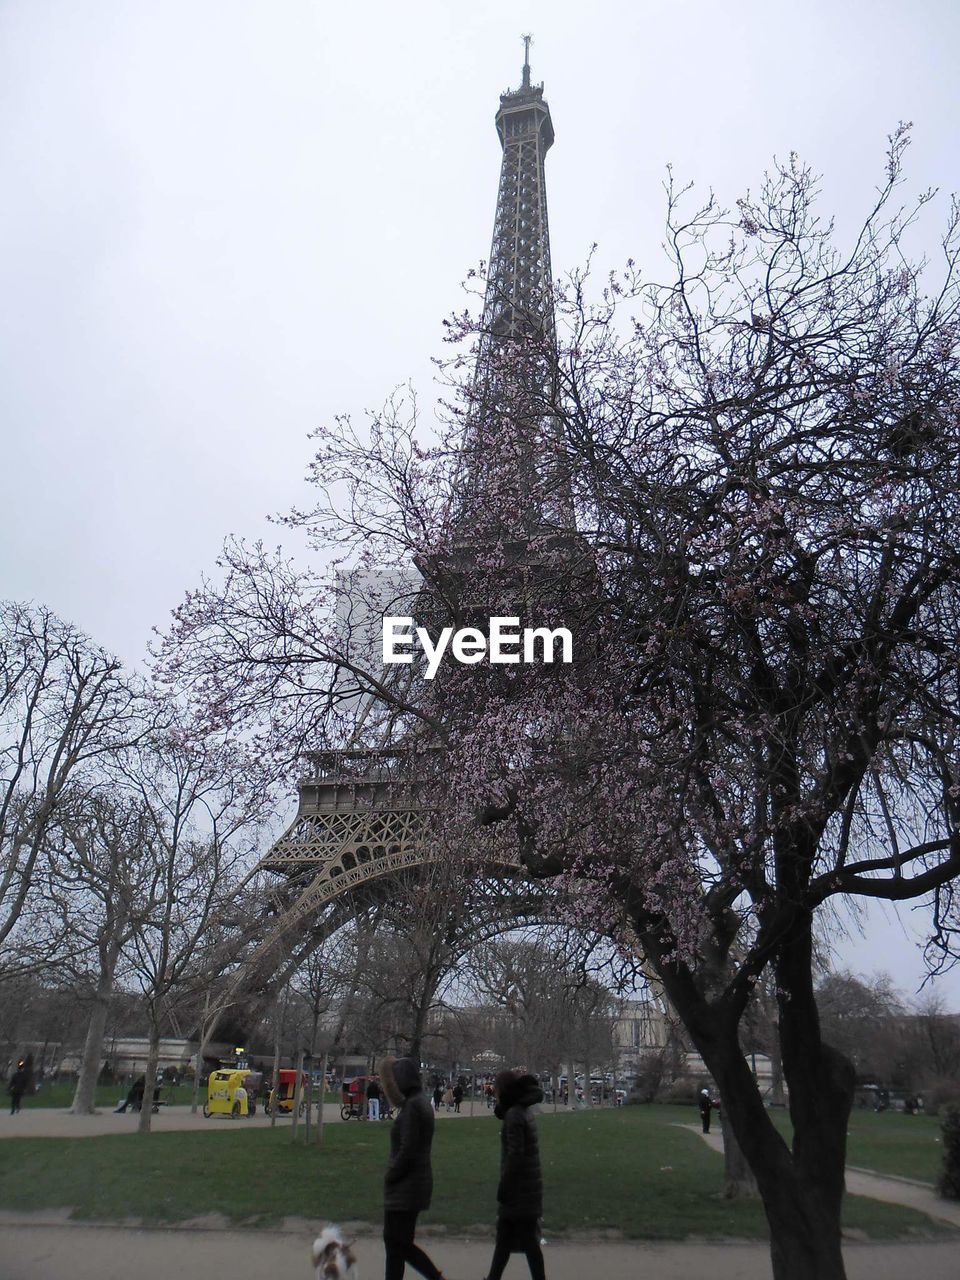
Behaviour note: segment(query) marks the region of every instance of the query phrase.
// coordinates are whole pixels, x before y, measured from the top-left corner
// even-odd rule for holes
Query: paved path
[[[0,1214],[0,1255],[3,1280],[140,1280],[267,1280],[314,1280],[308,1249],[314,1232],[303,1224],[291,1231],[142,1230],[56,1223],[7,1225]],[[606,1242],[597,1244],[565,1243],[545,1247],[548,1280],[582,1280],[586,1277],[619,1280],[770,1280],[769,1249],[763,1244],[639,1244]],[[849,1244],[845,1249],[848,1280],[896,1280],[922,1275],[925,1280],[957,1280],[957,1243],[952,1241],[911,1244]],[[420,1240],[450,1280],[477,1280],[485,1274],[491,1251],[491,1241],[424,1238]],[[359,1280],[375,1280],[383,1271],[382,1245],[376,1237],[361,1237],[357,1243]],[[525,1260],[515,1255],[506,1270],[506,1280],[520,1280],[528,1275]]]
[[[65,1109],[25,1106],[16,1117],[0,1112],[0,1139],[14,1137],[83,1137],[136,1132],[140,1115],[132,1112],[118,1113],[112,1110],[103,1110],[93,1115],[74,1115]],[[270,1126],[271,1120],[260,1108],[255,1116],[233,1120],[225,1115],[205,1119],[199,1110],[195,1116],[188,1105],[162,1107],[159,1112],[151,1116],[151,1128],[157,1132],[201,1129],[208,1132],[236,1132],[238,1128],[262,1128]],[[367,1121],[341,1121],[339,1103],[324,1103],[324,1123],[340,1123],[359,1124]],[[465,1106],[461,1113],[440,1111],[437,1119],[456,1120],[469,1117],[469,1109]],[[493,1115],[482,1105],[477,1105],[474,1115],[478,1117]],[[277,1117],[277,1123],[290,1126],[290,1116]]]
[[[846,1171],[846,1188],[849,1193],[917,1210],[938,1221],[960,1227],[960,1202],[943,1201],[929,1185],[909,1179],[885,1177],[870,1171],[848,1167]],[[723,1149],[722,1133],[716,1131],[705,1136],[697,1124],[678,1126],[696,1133],[713,1149],[722,1153]],[[960,1260],[956,1265],[956,1273],[960,1275]]]

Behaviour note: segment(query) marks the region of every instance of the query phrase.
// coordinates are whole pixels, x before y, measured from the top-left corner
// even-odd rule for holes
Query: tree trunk
[[[151,1023],[147,1064],[145,1074],[144,1092],[138,1126],[138,1133],[150,1133],[154,1091],[156,1082],[159,1053],[160,1032],[158,1023],[151,1017]]]
[[[209,987],[205,993],[204,1012],[199,1035],[194,1065],[194,1075],[191,1099],[191,1115],[197,1115],[199,1107],[200,1078],[203,1060],[203,1049],[206,1041],[209,1018],[210,992]]]
[[[83,1043],[83,1055],[70,1110],[75,1115],[91,1116],[96,1114],[96,1093],[97,1081],[100,1077],[100,1062],[104,1048],[104,1031],[114,989],[114,974],[120,951],[119,945],[100,949],[100,974],[87,1029],[87,1036]]]
[[[274,1013],[274,1050],[271,1075],[271,1086],[272,1098],[270,1110],[270,1122],[271,1128],[275,1127],[277,1119],[279,1096],[280,1047],[281,1037],[281,1018],[279,1001]],[[286,1007],[286,993],[284,1003],[284,1012]]]
[[[71,1108],[72,1114],[95,1114],[95,1092],[100,1070],[105,1029],[113,987],[113,972],[112,967],[108,973],[101,973],[86,1034],[79,1075]]]
[[[730,1124],[727,1109],[721,1105],[721,1128],[723,1136],[724,1156],[724,1179],[723,1196],[727,1199],[756,1198],[759,1194],[756,1180]]]
[[[755,1178],[769,1226],[774,1280],[845,1280],[841,1243],[841,1211],[844,1187],[846,1129],[855,1078],[850,1063],[821,1042],[812,987],[809,925],[801,922],[779,950],[776,969],[780,1008],[781,1049],[794,1132],[791,1149],[771,1121],[738,1040],[738,1016],[712,1006],[690,983],[675,980],[676,971],[665,967],[661,974],[666,990],[718,1086],[726,1119]]]
[[[303,1051],[299,1051],[296,1060],[296,1075],[293,1102],[291,1133],[291,1141],[296,1143],[300,1118],[299,1114],[302,1095],[302,1081],[304,1058]]]
[[[431,977],[425,980],[416,1009],[412,1034],[410,1040],[409,1056],[419,1065],[421,1059],[423,1041],[426,1033],[429,1011],[433,1001],[436,990],[436,984]]]
[[[732,1131],[755,1177],[769,1225],[774,1280],[844,1280],[840,1222],[843,1188],[843,1163],[836,1167],[836,1134],[839,1115],[823,1107],[818,1133],[813,1132],[808,1121],[802,1121],[804,1133],[795,1131],[793,1150],[788,1149],[763,1106],[759,1091],[734,1036],[731,1044],[710,1047],[705,1059],[720,1088],[725,1127]],[[811,1154],[816,1149],[820,1154],[819,1164],[797,1154],[798,1148]],[[846,1114],[840,1122],[845,1136]]]
[[[323,1139],[324,1113],[325,1098],[328,1062],[328,1053],[325,1052],[323,1056],[321,1070],[320,1103],[319,1101],[316,1131],[316,1141],[318,1145],[322,1145]]]
[[[795,1174],[795,1193],[801,1199],[811,1235],[808,1240],[777,1238],[771,1225],[771,1246],[776,1280],[809,1274],[796,1269],[795,1255],[813,1257],[820,1269],[816,1274],[830,1280],[844,1275],[841,1251],[841,1214],[844,1191],[847,1126],[854,1093],[855,1073],[852,1064],[838,1052],[822,1042],[812,980],[812,932],[809,918],[798,922],[779,949],[775,966],[778,993],[780,1044],[784,1075],[789,1092],[789,1108],[793,1128],[792,1163]]]
[[[780,1053],[779,1044],[773,1044],[770,1054],[771,1068],[771,1102],[776,1105],[781,1106],[785,1103],[782,1062]]]

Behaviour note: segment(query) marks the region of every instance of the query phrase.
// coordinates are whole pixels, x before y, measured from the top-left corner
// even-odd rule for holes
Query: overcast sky
[[[0,460],[0,594],[44,602],[130,661],[140,660],[152,630],[212,563],[226,533],[280,540],[264,516],[303,499],[308,430],[345,410],[358,415],[408,379],[431,401],[431,357],[442,353],[442,319],[461,304],[460,280],[489,250],[500,154],[493,122],[500,92],[519,83],[523,31],[533,31],[533,80],[544,81],[557,135],[546,165],[554,271],[578,265],[595,240],[603,267],[634,257],[650,276],[659,274],[665,165],[729,203],[759,181],[772,156],[796,150],[823,175],[824,209],[848,229],[865,210],[883,171],[885,139],[901,119],[915,122],[908,167],[912,190],[938,185],[945,193],[929,224],[933,246],[947,192],[958,187],[960,5],[951,0],[778,3],[749,0],[593,0],[371,3],[311,0],[0,0]],[[907,931],[892,915],[839,958],[862,971],[884,968],[910,990],[921,974]],[[942,987],[960,1009],[960,975]]]

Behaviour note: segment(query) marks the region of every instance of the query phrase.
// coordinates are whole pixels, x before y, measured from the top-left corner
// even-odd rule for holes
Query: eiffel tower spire
[[[531,37],[525,35],[525,56],[521,88],[503,93],[495,120],[503,151],[484,312],[484,331],[488,336],[515,337],[539,329],[553,333],[552,283],[545,178],[545,156],[555,138],[549,106],[543,99],[543,85],[531,85],[529,47]]]
[[[463,445],[451,527],[460,542],[466,531],[480,539],[526,539],[573,528],[572,505],[555,424],[545,410],[549,400],[555,331],[544,159],[554,140],[554,127],[542,84],[532,84],[529,56],[531,36],[524,36],[525,54],[520,88],[502,93],[495,123],[503,150],[478,354]]]

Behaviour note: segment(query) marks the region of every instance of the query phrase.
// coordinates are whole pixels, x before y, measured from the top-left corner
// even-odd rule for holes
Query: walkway
[[[196,1229],[140,1230],[36,1221],[9,1225],[0,1214],[0,1250],[4,1280],[124,1280],[170,1280],[171,1276],[217,1280],[261,1280],[272,1275],[287,1280],[307,1280],[312,1274],[308,1253],[314,1230],[301,1223],[285,1231],[200,1230]],[[605,1242],[548,1244],[545,1251],[549,1280],[582,1280],[585,1275],[610,1280],[770,1280],[768,1247],[761,1244],[640,1244]],[[845,1247],[848,1280],[903,1280],[904,1276],[921,1275],[927,1280],[957,1280],[957,1243],[953,1241],[910,1244],[851,1244]],[[421,1241],[450,1280],[476,1280],[486,1272],[492,1242],[422,1236]],[[374,1280],[383,1270],[383,1249],[377,1237],[362,1237],[356,1242],[360,1280]],[[516,1255],[507,1267],[506,1280],[518,1280],[528,1274],[524,1259]]]
[[[914,1209],[935,1220],[960,1227],[960,1202],[946,1201],[939,1198],[930,1185],[905,1178],[884,1176],[871,1171],[848,1167],[845,1180],[848,1193]],[[691,1124],[678,1126],[696,1133],[713,1149],[721,1153],[723,1149],[722,1133],[716,1132],[704,1135],[699,1125]]]
[[[92,1115],[73,1115],[67,1109],[32,1107],[28,1105],[16,1116],[9,1116],[6,1111],[0,1112],[0,1139],[14,1137],[83,1137],[136,1132],[140,1116],[134,1112],[118,1113],[108,1109]],[[272,1120],[259,1109],[255,1116],[242,1118],[235,1121],[228,1117],[204,1118],[200,1110],[195,1116],[188,1105],[163,1107],[151,1118],[153,1130],[158,1132],[200,1129],[209,1132],[236,1132],[238,1127],[269,1128]],[[324,1103],[324,1123],[344,1123],[340,1118],[340,1103]],[[440,1111],[437,1118],[455,1120],[470,1117],[465,1104],[461,1113]],[[492,1112],[477,1104],[474,1116],[492,1116]],[[290,1125],[290,1117],[277,1117],[277,1124]]]

